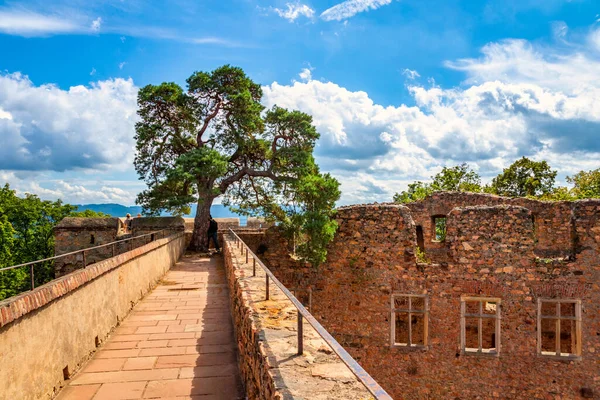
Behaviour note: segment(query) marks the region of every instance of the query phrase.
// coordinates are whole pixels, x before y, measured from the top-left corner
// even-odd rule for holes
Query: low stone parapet
[[[303,355],[297,355],[297,312],[291,301],[273,284],[270,285],[270,299],[265,301],[265,274],[257,263],[257,276],[253,277],[252,258],[246,263],[246,256],[241,254],[235,243],[229,240],[226,235],[224,242],[224,258],[229,287],[232,315],[239,354],[239,366],[249,399],[330,399],[359,400],[372,399],[371,395],[314,329],[309,323],[303,323],[304,351]]]
[[[134,249],[130,251],[94,264],[50,282],[33,290],[0,302],[0,400],[29,399],[51,399],[64,383],[90,356],[140,299],[148,293],[185,251],[185,234],[181,232]]]

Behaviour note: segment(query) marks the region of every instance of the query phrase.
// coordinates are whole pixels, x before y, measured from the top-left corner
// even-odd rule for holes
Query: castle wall
[[[573,257],[575,249],[575,238],[574,217],[571,209],[575,203],[569,202],[545,202],[523,198],[511,198],[479,193],[451,192],[437,192],[423,200],[407,204],[416,225],[422,227],[423,231],[425,253],[437,262],[446,262],[450,260],[449,250],[447,243],[435,241],[433,222],[433,218],[446,216],[456,207],[508,205],[525,207],[531,211],[534,224],[535,240],[535,255],[541,258]]]
[[[184,231],[185,224],[183,219],[179,217],[164,217],[134,218],[132,222],[132,232],[126,231],[123,222],[118,218],[88,218],[66,217],[54,228],[55,248],[55,256],[91,248],[119,241],[113,245],[85,251],[85,261],[83,253],[62,257],[54,261],[55,278],[57,278],[92,264],[126,252],[156,240]],[[162,231],[164,232],[152,235],[153,232]],[[147,234],[151,235],[139,237]]]
[[[392,205],[363,205],[338,209],[339,230],[329,248],[327,261],[318,269],[300,269],[289,256],[289,244],[281,238],[265,236],[266,251],[261,257],[287,287],[307,286],[312,289],[312,313],[371,375],[396,399],[454,398],[561,399],[594,398],[600,396],[600,264],[598,256],[600,237],[600,201],[547,203],[524,199],[509,200],[495,196],[460,194],[437,194],[421,202],[405,206]],[[393,295],[421,295],[427,298],[427,326],[414,316],[411,322],[413,338],[426,338],[426,345],[412,347],[392,345],[392,324],[391,301]],[[558,336],[553,329],[555,321],[538,327],[538,299],[579,301],[581,305],[581,327],[578,335],[576,322],[564,321]],[[482,323],[482,346],[494,348],[491,352],[472,353],[468,349],[478,338],[478,327],[465,318],[465,329],[461,329],[461,300],[486,297],[484,313],[499,310],[499,321]],[[427,224],[434,215],[446,216],[446,239],[436,244],[439,251],[431,251],[433,227]],[[562,352],[581,350],[579,356],[539,355],[538,345],[554,346],[557,339]],[[416,225],[421,223],[428,263],[417,262],[415,252],[418,242]],[[403,325],[394,320],[394,326],[400,331]],[[465,302],[466,313],[473,302]]]

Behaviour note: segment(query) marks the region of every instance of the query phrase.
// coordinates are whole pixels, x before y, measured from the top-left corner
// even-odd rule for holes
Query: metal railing
[[[129,241],[137,240],[144,237],[150,237],[150,240],[145,242],[145,244],[157,239],[158,233],[164,239],[166,230],[162,230],[153,232],[146,234],[115,241],[107,244],[91,247],[63,254],[56,256],[34,261],[4,268],[0,268],[0,272],[28,266],[30,266],[31,290],[35,289],[35,265],[37,264],[56,260],[64,257],[76,255],[82,253],[83,268],[87,268],[86,253],[93,250],[112,246],[112,257],[116,256],[115,249],[115,245]],[[133,250],[133,242],[130,242],[127,252]]]
[[[250,262],[248,257],[252,257],[253,263],[253,277],[256,277],[256,267],[257,263],[263,270],[266,276],[266,300],[269,300],[270,296],[269,288],[271,280],[293,304],[297,310],[298,355],[303,355],[303,320],[305,319],[325,341],[357,378],[377,400],[393,400],[391,396],[356,362],[353,358],[309,312],[291,292],[280,282],[263,262],[253,253],[242,239],[229,227],[230,234],[233,235],[237,248],[240,249],[240,254],[243,255],[245,249],[246,263]]]

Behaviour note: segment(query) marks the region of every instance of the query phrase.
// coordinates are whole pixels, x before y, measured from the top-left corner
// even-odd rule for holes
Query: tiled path
[[[70,384],[58,395],[58,400],[145,399],[185,399],[204,400],[223,399],[230,400],[243,398],[236,360],[236,354],[228,305],[228,294],[224,269],[220,258],[202,258],[186,255],[163,279],[157,288],[139,303],[82,370],[71,379]]]

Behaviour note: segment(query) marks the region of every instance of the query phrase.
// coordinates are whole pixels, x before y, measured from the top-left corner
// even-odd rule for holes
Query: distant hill
[[[112,203],[107,203],[105,204],[95,204],[77,205],[77,211],[91,210],[97,212],[102,212],[110,215],[114,217],[125,217],[127,213],[128,213],[135,217],[137,214],[142,212],[142,208],[139,206],[128,206]],[[214,218],[222,218],[239,217],[241,225],[245,225],[247,217],[237,215],[224,206],[219,204],[211,205],[211,213]],[[192,205],[190,214],[183,216],[192,218],[195,216],[196,210],[196,205]],[[162,216],[170,216],[171,214],[167,213],[163,213]]]

